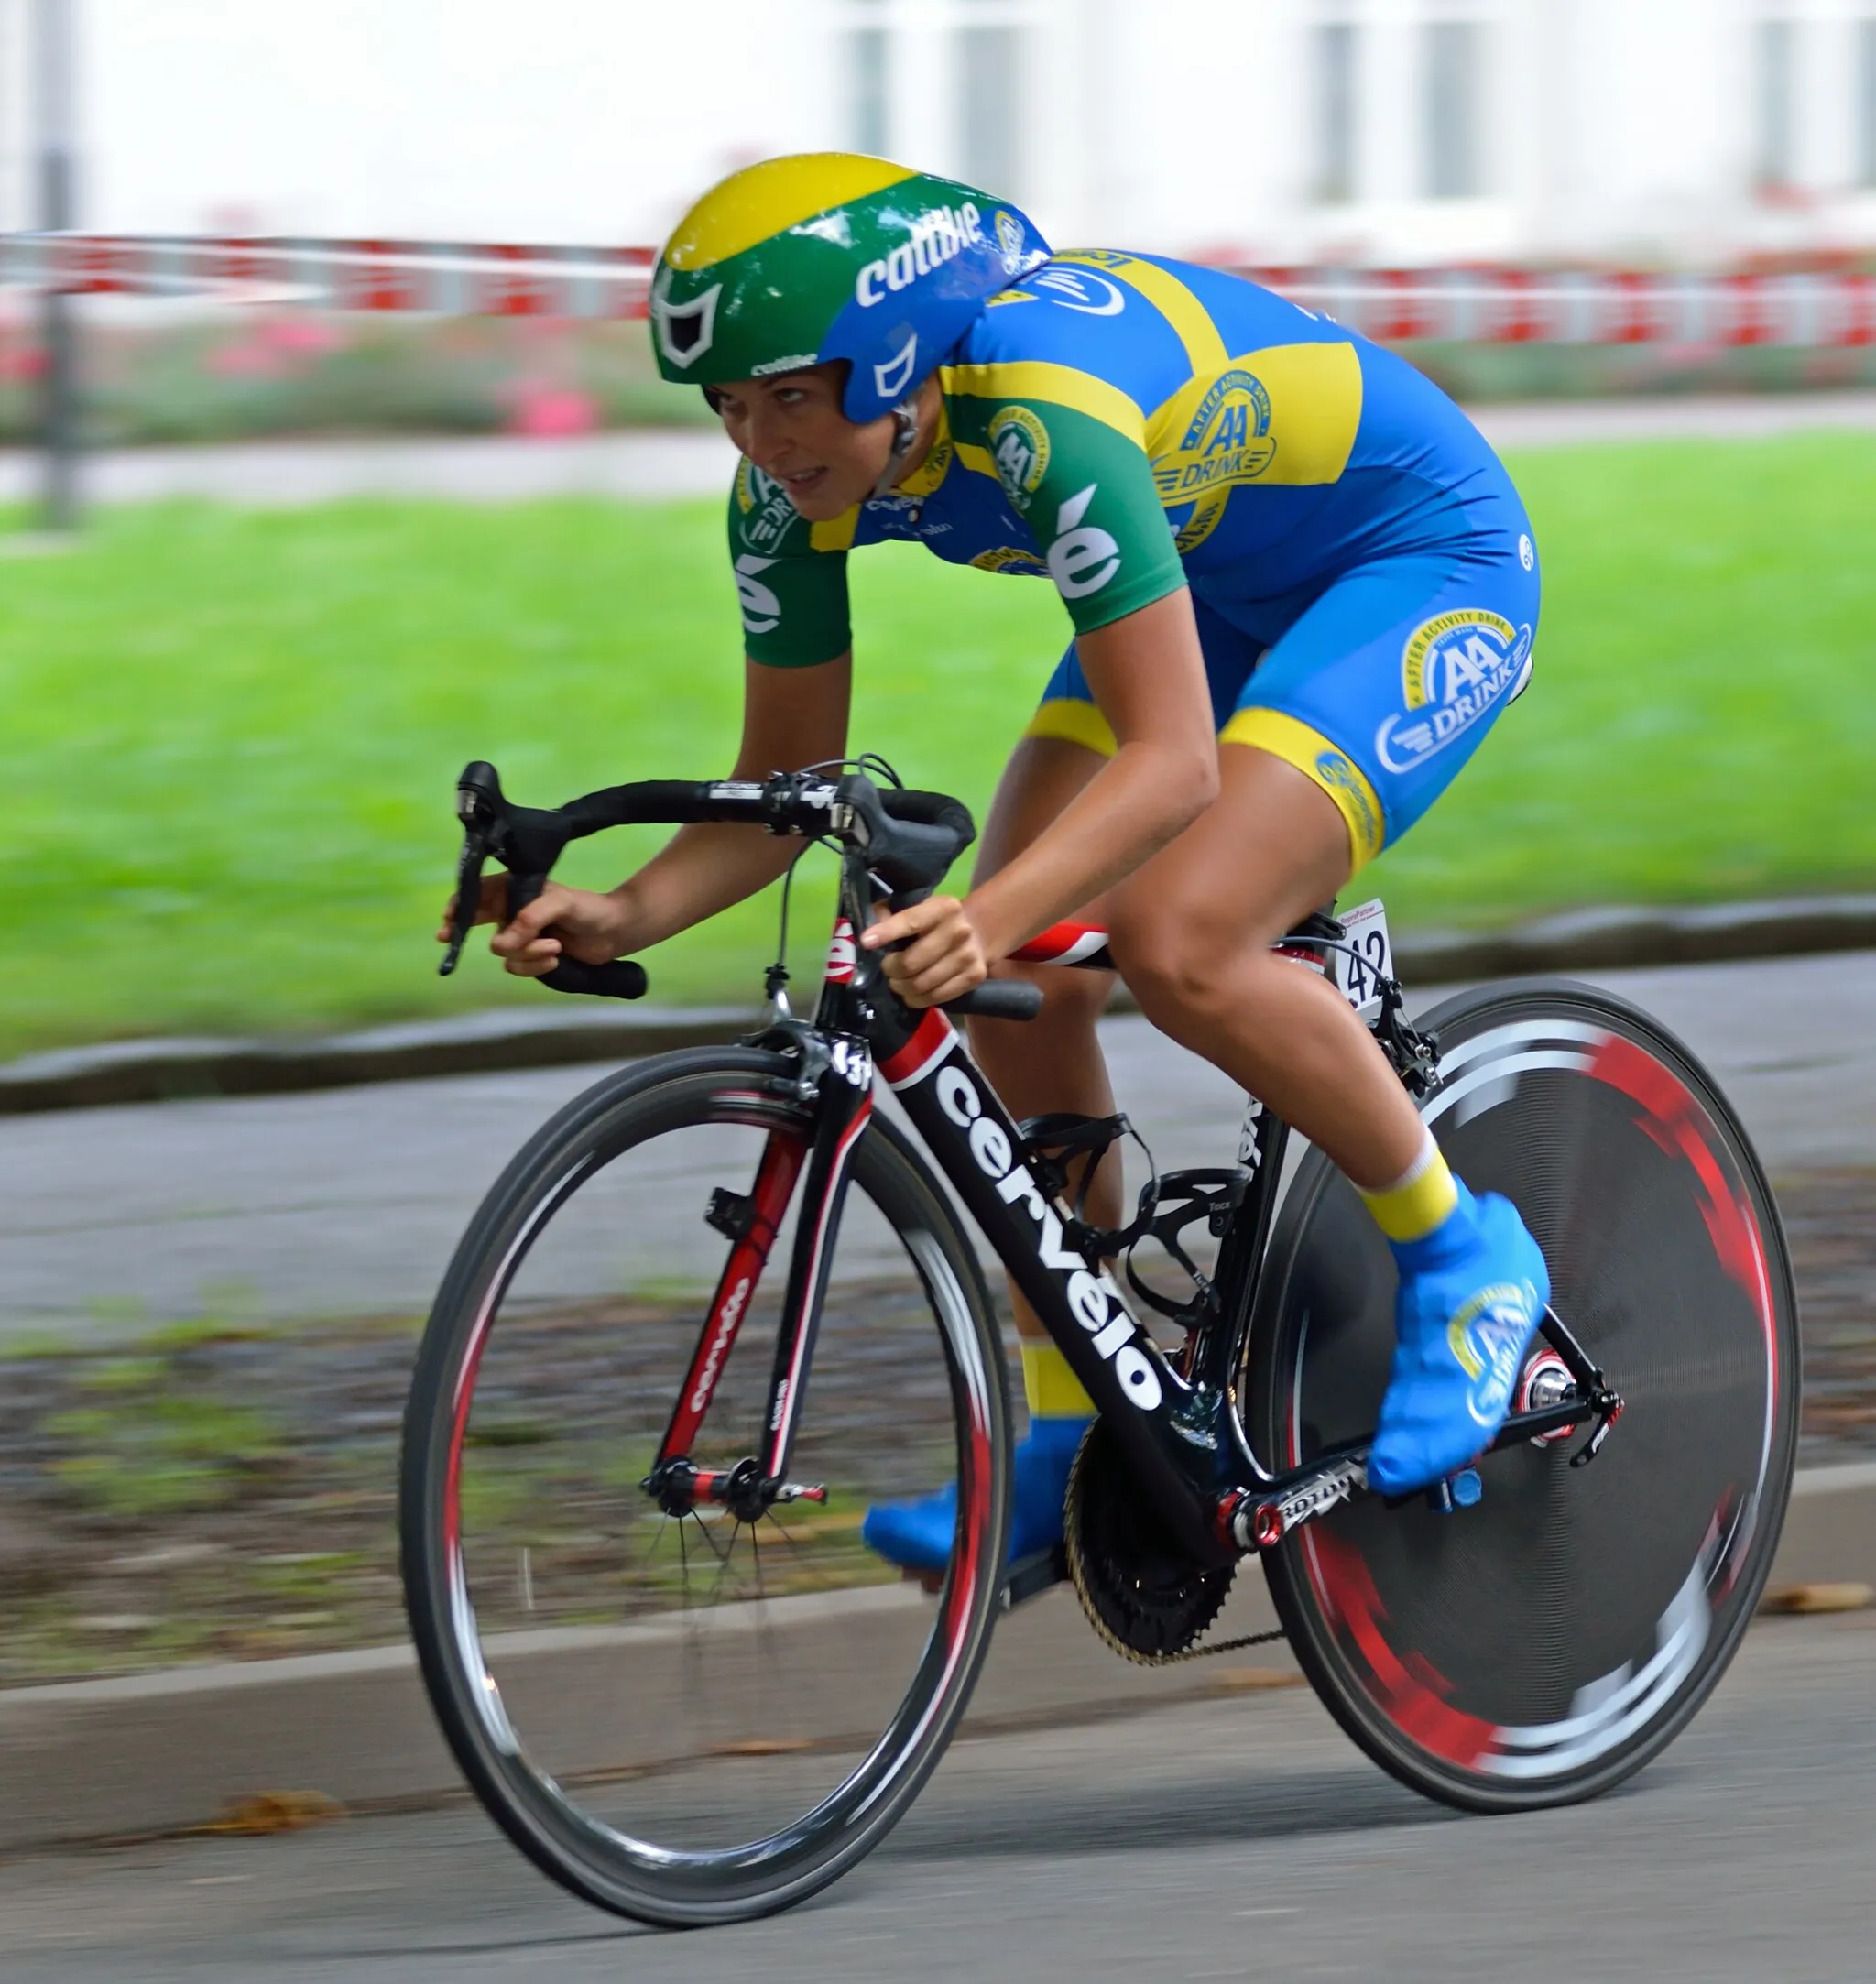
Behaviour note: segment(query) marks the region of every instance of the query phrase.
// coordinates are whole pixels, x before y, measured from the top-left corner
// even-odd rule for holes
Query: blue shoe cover
[[[1008,1561],[1012,1563],[1060,1544],[1063,1538],[1063,1503],[1070,1467],[1090,1420],[1076,1416],[1032,1418],[1030,1435],[1014,1449],[1011,1531]],[[918,1500],[876,1504],[866,1515],[861,1532],[865,1545],[904,1569],[927,1575],[943,1573],[952,1551],[956,1519],[954,1482]]]
[[[1490,1443],[1509,1415],[1524,1357],[1550,1295],[1549,1276],[1541,1251],[1509,1201],[1491,1193],[1477,1200],[1461,1182],[1456,1208],[1435,1231],[1414,1242],[1391,1243],[1401,1273],[1396,1312],[1397,1346],[1368,1466],[1370,1485],[1385,1495],[1399,1496],[1425,1488],[1467,1465]]]

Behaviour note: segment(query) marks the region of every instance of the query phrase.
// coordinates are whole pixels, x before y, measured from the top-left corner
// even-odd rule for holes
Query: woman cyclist
[[[744,736],[733,776],[753,778],[845,754],[852,661],[845,568],[850,551],[887,540],[918,540],[949,561],[1053,581],[1074,635],[1000,779],[971,888],[881,919],[864,934],[902,998],[922,1007],[962,996],[1034,934],[1071,915],[1104,924],[1124,979],[1154,1025],[1226,1072],[1325,1151],[1364,1196],[1398,1260],[1397,1348],[1369,1468],[1389,1495],[1428,1486],[1468,1463],[1501,1424],[1550,1286],[1542,1254],[1506,1200],[1474,1196],[1453,1176],[1376,1042],[1333,985],[1268,947],[1412,824],[1451,780],[1528,674],[1540,590],[1530,526],[1505,471],[1458,409],[1398,357],[1242,278],[1160,257],[1101,251],[1053,255],[1023,213],[977,190],[870,158],[820,153],[768,160],[724,180],[682,220],[658,262],[649,309],[660,371],[701,386],[742,455],[729,506],[729,547],[747,643]],[[730,825],[693,825],[608,895],[552,885],[493,939],[510,973],[542,975],[565,953],[594,964],[653,945],[769,884],[792,858],[789,843]],[[972,1044],[1013,1114],[1113,1111],[1095,1023],[1111,987],[1105,975],[1051,971],[1036,1022],[975,1022]],[[1016,1452],[1012,1561],[1060,1543],[1066,1470],[1091,1408],[1062,1356],[1018,1301],[1031,1432]],[[909,1572],[941,1571],[953,1544],[954,1495],[872,1509],[866,1540]],[[1118,1165],[1097,1175],[1087,1216],[1118,1224]]]

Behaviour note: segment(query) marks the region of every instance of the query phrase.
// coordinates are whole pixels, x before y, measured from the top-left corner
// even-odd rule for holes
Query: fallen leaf
[[[223,1817],[201,1828],[205,1833],[244,1836],[266,1836],[309,1828],[344,1817],[346,1810],[339,1802],[316,1790],[259,1793],[231,1800]]]
[[[1812,1582],[1783,1586],[1765,1595],[1759,1608],[1763,1613],[1799,1615],[1844,1612],[1869,1608],[1876,1597],[1876,1592],[1870,1585],[1859,1582]]]
[[[1298,1672],[1276,1668],[1248,1667],[1223,1669],[1209,1676],[1212,1693],[1226,1694],[1303,1686],[1304,1677]]]

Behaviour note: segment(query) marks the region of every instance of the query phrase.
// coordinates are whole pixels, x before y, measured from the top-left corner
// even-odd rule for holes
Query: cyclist
[[[1074,913],[1105,924],[1119,970],[1152,1023],[1223,1069],[1323,1149],[1365,1197],[1399,1262],[1398,1346],[1369,1466],[1376,1487],[1395,1494],[1431,1485],[1470,1461],[1501,1424],[1549,1289],[1543,1257],[1509,1203],[1456,1181],[1376,1042],[1333,985],[1269,946],[1412,824],[1443,790],[1528,676],[1540,587],[1529,524],[1506,473],[1460,410],[1400,358],[1242,278],[1157,256],[1097,251],[1053,255],[1024,213],[978,190],[871,158],[823,153],[776,158],[732,174],[682,220],[657,264],[649,310],[660,371],[701,386],[743,456],[729,503],[729,547],[747,649],[740,778],[844,754],[852,660],[845,568],[850,551],[890,539],[921,541],[948,561],[1053,580],[1074,634],[998,785],[971,888],[880,919],[861,937],[912,1006],[960,997],[1038,932]],[[511,973],[544,974],[562,953],[596,963],[653,944],[765,887],[791,859],[790,845],[732,826],[693,825],[609,895],[551,885],[493,940]],[[973,1046],[1015,1114],[1113,1110],[1095,1023],[1112,986],[1103,975],[1051,971],[1037,1021],[974,1023]],[[1012,1560],[1060,1542],[1066,1471],[1091,1408],[1063,1356],[1018,1301],[1031,1432],[1016,1452]],[[867,1543],[912,1573],[942,1571],[953,1542],[954,1493],[871,1510]],[[1096,1177],[1088,1216],[1118,1225],[1118,1165]]]

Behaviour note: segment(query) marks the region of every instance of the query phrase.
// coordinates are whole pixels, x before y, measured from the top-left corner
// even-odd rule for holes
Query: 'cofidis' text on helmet
[[[780,374],[841,359],[851,365],[842,409],[854,422],[868,422],[890,411],[942,359],[996,293],[1049,259],[1050,248],[1024,213],[976,189],[867,156],[819,152],[778,158],[741,169],[713,188],[684,215],[666,245],[655,270],[649,309],[657,363],[665,379],[703,385]]]

